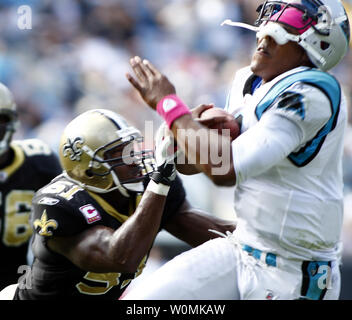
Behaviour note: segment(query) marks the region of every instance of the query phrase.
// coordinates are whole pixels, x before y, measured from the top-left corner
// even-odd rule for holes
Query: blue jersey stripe
[[[337,122],[340,107],[341,97],[341,89],[339,84],[335,78],[329,74],[315,69],[311,69],[295,73],[284,78],[274,85],[265,96],[258,104],[255,111],[258,121],[262,117],[263,113],[273,106],[276,99],[288,88],[295,83],[299,82],[311,85],[321,90],[329,99],[331,106],[332,115],[326,124],[317,134],[317,135],[302,148],[298,152],[292,153],[288,156],[289,160],[295,165],[301,167],[309,163],[318,153],[328,133],[332,131],[335,127]]]

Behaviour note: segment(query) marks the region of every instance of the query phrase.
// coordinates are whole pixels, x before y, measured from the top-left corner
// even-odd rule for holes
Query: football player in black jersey
[[[0,272],[0,290],[11,283],[16,283],[21,276],[21,272],[18,267],[27,265],[27,255],[28,243],[32,233],[32,228],[29,223],[29,217],[31,209],[32,198],[35,191],[47,184],[62,171],[60,165],[59,161],[47,145],[37,139],[17,140],[12,141],[12,138],[18,124],[18,117],[15,103],[12,95],[8,88],[0,83],[0,253],[1,257]]]
[[[147,261],[148,255],[158,232],[163,228],[193,247],[218,236],[208,230],[213,229],[220,232],[233,231],[235,227],[234,223],[213,217],[191,207],[188,202],[180,179],[177,175],[173,161],[174,155],[165,156],[163,152],[167,145],[168,139],[160,139],[155,154],[156,165],[153,170],[153,156],[146,150],[138,148],[142,141],[141,133],[129,125],[119,114],[103,109],[97,109],[83,113],[74,119],[65,129],[61,139],[59,154],[64,171],[56,179],[36,193],[33,201],[34,209],[31,221],[35,231],[33,246],[34,260],[30,277],[25,277],[18,286],[13,299],[54,299],[58,298],[77,299],[118,299],[133,279],[141,273]]]

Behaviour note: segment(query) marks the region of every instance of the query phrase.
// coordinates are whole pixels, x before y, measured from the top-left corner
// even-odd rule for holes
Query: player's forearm
[[[197,246],[211,239],[219,237],[219,235],[208,230],[215,230],[219,232],[224,234],[228,231],[233,232],[236,226],[232,221],[223,220],[206,214],[202,211],[193,208],[180,213],[173,216],[165,227],[165,229],[176,237],[182,240],[187,243],[193,247]]]
[[[179,173],[186,175],[192,175],[200,173],[202,171],[198,170],[193,164],[184,163],[186,164],[180,163],[176,163],[176,168]]]
[[[166,197],[147,190],[144,194],[142,199],[136,211],[114,234],[110,242],[110,249],[109,251],[116,265],[124,266],[124,272],[135,272],[144,256],[148,253],[153,243],[159,229]]]
[[[173,122],[171,129],[172,131],[178,146],[183,152],[188,163],[194,166],[196,172],[204,172],[216,185],[234,185],[236,182],[236,178],[233,166],[231,148],[231,140],[227,137],[220,135],[214,130],[210,130],[193,120],[190,115],[184,115]]]
[[[48,239],[48,245],[51,250],[64,256],[74,264],[83,270],[88,270],[92,272],[108,272],[135,273],[140,263],[151,247],[155,237],[159,229],[162,214],[166,197],[154,193],[150,191],[146,191],[135,213],[115,231],[107,227],[98,225],[88,229],[77,235],[66,237],[57,237]]]

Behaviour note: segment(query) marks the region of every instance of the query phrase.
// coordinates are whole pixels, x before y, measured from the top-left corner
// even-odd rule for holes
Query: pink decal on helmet
[[[309,18],[305,21],[303,21],[302,16],[303,16],[303,12],[297,9],[298,8],[289,7],[287,8],[282,10],[273,15],[270,19],[270,21],[275,21],[284,23],[295,28],[300,29],[297,31],[301,34],[303,33],[311,27],[310,23],[313,19]],[[312,24],[313,26],[317,23],[313,22]]]

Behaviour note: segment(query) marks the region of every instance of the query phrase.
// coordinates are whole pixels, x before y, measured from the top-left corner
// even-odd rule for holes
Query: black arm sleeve
[[[178,212],[178,210],[185,200],[186,198],[186,193],[181,180],[179,176],[178,177],[177,175],[175,180],[171,186],[167,197],[163,214],[160,229],[162,229],[167,222],[169,218]]]

